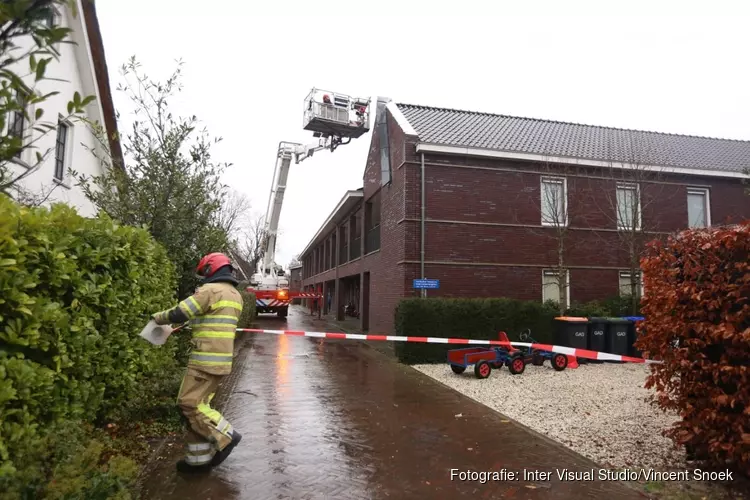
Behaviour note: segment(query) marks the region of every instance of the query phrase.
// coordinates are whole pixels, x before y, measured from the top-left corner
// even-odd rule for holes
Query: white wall
[[[55,159],[56,129],[44,134],[34,131],[34,138],[41,137],[32,148],[25,150],[21,159],[29,164],[36,164],[36,151],[43,154],[49,149],[49,153],[37,170],[23,180],[21,184],[24,188],[35,193],[45,193],[54,188],[45,205],[56,202],[64,202],[76,208],[80,214],[87,217],[96,215],[96,210],[88,201],[80,188],[75,186],[76,182],[68,173],[68,168],[72,168],[80,174],[99,175],[102,171],[102,164],[84,145],[103,153],[99,143],[87,124],[77,121],[72,121],[67,140],[65,172],[62,183],[54,179]],[[60,44],[60,60],[50,62],[46,72],[46,77],[61,79],[66,81],[41,81],[36,88],[43,93],[59,91],[58,95],[53,96],[38,106],[45,110],[40,122],[57,122],[58,118],[67,115],[67,104],[77,90],[84,97],[88,95],[98,95],[87,107],[87,119],[103,124],[103,111],[94,78],[90,51],[82,17],[84,13],[79,5],[77,20],[68,9],[59,13],[58,24],[75,30],[69,37],[78,44]],[[28,73],[28,62],[24,67],[15,68],[22,76]],[[14,166],[17,172],[22,172],[24,167]],[[28,115],[33,118],[35,110],[31,109]]]

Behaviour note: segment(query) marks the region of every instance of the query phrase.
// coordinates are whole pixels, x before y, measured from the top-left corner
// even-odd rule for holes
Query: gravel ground
[[[460,375],[455,375],[447,364],[413,365],[417,370],[525,425],[562,443],[606,468],[686,468],[683,450],[675,450],[670,439],[661,436],[661,431],[670,427],[676,416],[665,414],[645,401],[652,391],[643,388],[649,368],[638,364],[590,364],[558,372],[554,371],[547,360],[542,368],[528,364],[524,374],[512,376],[506,367],[493,371],[489,378],[481,380],[476,378],[472,366]]]

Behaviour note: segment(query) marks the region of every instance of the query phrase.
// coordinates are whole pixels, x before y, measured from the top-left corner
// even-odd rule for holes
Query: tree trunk
[[[558,288],[560,300],[559,301],[559,312],[560,316],[564,316],[567,308],[567,276],[564,259],[564,235],[560,234],[558,236],[558,261],[557,265],[558,279]]]

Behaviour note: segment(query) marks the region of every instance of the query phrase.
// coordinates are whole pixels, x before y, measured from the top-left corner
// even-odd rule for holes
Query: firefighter
[[[233,267],[228,257],[221,253],[212,253],[203,257],[197,266],[196,273],[201,283],[194,294],[168,310],[157,313],[152,316],[158,325],[191,322],[193,347],[179,392],[177,404],[188,425],[187,450],[186,457],[177,463],[177,470],[181,472],[204,472],[222,463],[240,441],[242,437],[220,413],[208,405],[222,379],[231,372],[235,334],[243,305],[242,296],[236,288],[238,281],[233,275]]]

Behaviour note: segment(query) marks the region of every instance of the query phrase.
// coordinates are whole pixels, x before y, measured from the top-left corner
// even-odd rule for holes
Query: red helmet
[[[200,261],[196,269],[196,274],[203,278],[208,278],[221,268],[225,266],[231,266],[231,261],[224,253],[212,253],[203,257]]]

